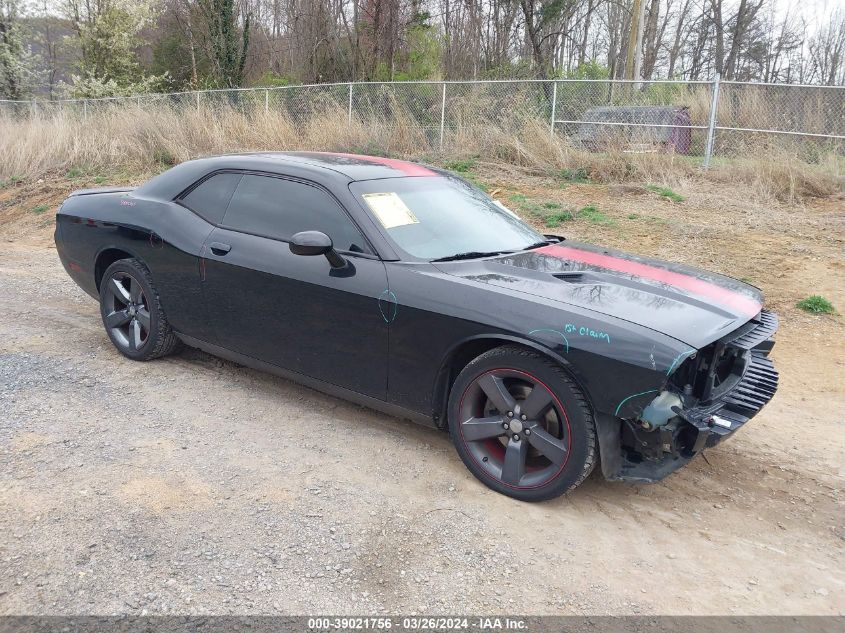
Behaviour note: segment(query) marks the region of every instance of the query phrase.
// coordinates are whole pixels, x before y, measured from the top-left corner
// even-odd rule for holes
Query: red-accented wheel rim
[[[555,479],[564,469],[571,453],[571,429],[567,413],[560,400],[544,382],[528,372],[511,368],[497,368],[483,372],[472,381],[462,394],[458,410],[458,432],[471,459],[486,476],[507,487],[522,490],[542,487]]]

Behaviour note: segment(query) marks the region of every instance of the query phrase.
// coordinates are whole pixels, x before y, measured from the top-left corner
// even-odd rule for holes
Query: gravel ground
[[[845,567],[842,495],[844,441],[834,413],[845,403],[841,393],[831,393],[813,409],[798,384],[787,380],[775,400],[743,433],[662,483],[651,486],[610,485],[594,475],[572,495],[540,505],[521,504],[487,490],[466,471],[445,435],[373,412],[195,351],[147,364],[126,361],[108,344],[95,303],[72,284],[50,248],[7,243],[0,257],[0,614],[149,614],[444,613],[609,614],[653,613],[832,614],[845,612]],[[810,431],[797,434],[791,423],[804,418]],[[778,361],[800,353],[780,344]],[[812,353],[813,339],[805,337],[802,353]]]

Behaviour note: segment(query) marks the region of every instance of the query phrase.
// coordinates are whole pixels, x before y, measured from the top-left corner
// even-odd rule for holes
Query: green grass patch
[[[656,185],[648,184],[644,187],[650,191],[673,202],[680,203],[684,202],[686,198],[667,187],[663,187]]]
[[[172,166],[177,164],[178,160],[174,154],[167,150],[160,149],[153,152],[153,158],[154,162],[160,165],[165,166]]]
[[[370,156],[376,156],[384,158],[390,158],[389,152],[373,143],[369,143],[369,144],[361,146],[353,146],[350,151],[354,154]]]
[[[577,217],[582,218],[593,224],[598,224],[608,226],[614,226],[617,224],[615,220],[603,212],[593,205],[589,205],[582,208],[578,213]]]
[[[523,214],[528,214],[533,216],[546,222],[552,217],[566,215],[572,216],[571,212],[560,212],[562,204],[552,201],[541,201],[531,200],[521,194],[515,194],[510,197],[510,200],[516,208],[520,210]],[[559,222],[563,218],[557,218]],[[557,224],[547,226],[557,226]]]
[[[97,175],[96,172],[91,169],[80,167],[72,167],[67,171],[65,175],[67,179],[91,178],[95,184],[101,185],[107,183],[111,180],[108,177],[101,174]]]
[[[482,182],[476,177],[474,175],[465,173],[463,176],[465,179],[483,191],[489,193],[491,188],[486,184]]]
[[[0,189],[7,187],[15,186],[23,181],[23,178],[19,176],[12,176],[5,180],[0,180]]]
[[[569,211],[560,211],[545,216],[545,225],[549,228],[557,228],[564,222],[572,221],[574,217],[573,213]]]
[[[476,166],[477,160],[474,158],[469,158],[465,159],[462,159],[444,162],[445,169],[464,174],[472,170]]]
[[[591,182],[586,170],[582,168],[563,168],[558,175],[560,180],[567,184],[586,184]]]
[[[628,214],[627,218],[631,220],[635,220],[639,218],[640,217],[638,214],[634,213],[629,213],[631,214]]]
[[[41,204],[32,208],[32,212],[36,214],[40,214],[44,213],[50,209],[50,205],[46,204]]]
[[[807,312],[819,314],[835,314],[835,309],[831,302],[822,296],[818,295],[812,295],[796,303],[797,307]]]
[[[553,201],[541,201],[533,200],[522,194],[513,194],[509,198],[514,210],[518,210],[523,216],[527,215],[532,216],[543,223],[547,228],[559,228],[563,223],[575,221],[580,219],[593,224],[598,224],[606,226],[617,226],[618,222],[593,205],[585,206],[579,210],[571,208],[565,208],[561,203]]]
[[[619,226],[617,221],[593,205],[588,205],[580,209],[566,208],[561,203],[553,201],[543,201],[533,200],[522,194],[513,194],[508,198],[514,209],[519,211],[523,215],[530,215],[540,221],[548,228],[559,228],[563,223],[581,220],[594,224],[606,226]],[[632,214],[635,218],[640,216]]]

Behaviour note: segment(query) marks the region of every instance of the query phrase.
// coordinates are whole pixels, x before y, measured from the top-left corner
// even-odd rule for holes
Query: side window
[[[329,236],[338,250],[361,252],[367,251],[366,243],[361,233],[329,194],[314,186],[272,177],[247,174],[243,176],[235,191],[221,226],[274,238],[286,240],[299,231],[314,230],[321,231]]]
[[[221,173],[211,177],[201,183],[180,200],[182,204],[213,224],[219,224],[222,220],[234,192],[242,177],[240,173]]]

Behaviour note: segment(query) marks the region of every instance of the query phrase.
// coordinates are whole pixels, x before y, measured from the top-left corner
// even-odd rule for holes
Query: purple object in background
[[[585,110],[577,131],[572,137],[573,141],[591,151],[605,151],[611,149],[633,152],[649,152],[658,151],[688,154],[691,148],[691,134],[689,108],[685,106],[599,106]]]

